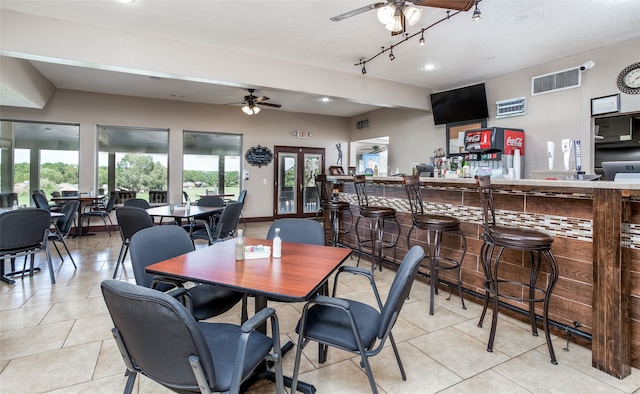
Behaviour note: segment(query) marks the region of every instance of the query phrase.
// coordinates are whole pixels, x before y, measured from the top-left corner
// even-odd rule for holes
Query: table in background
[[[185,206],[171,208],[168,204],[163,206],[154,207],[146,209],[150,216],[155,217],[163,217],[174,218],[179,224],[183,218],[184,219],[191,220],[197,216],[210,214],[223,211],[224,207],[208,207],[193,205],[187,210]]]
[[[351,249],[285,242],[282,243],[282,257],[278,259],[272,257],[239,261],[235,261],[235,246],[237,239],[231,239],[145,267],[148,273],[172,277],[182,280],[221,286],[255,296],[255,309],[256,313],[267,306],[267,298],[284,302],[300,302],[309,300],[320,290],[323,284],[329,277],[351,254]],[[271,247],[272,242],[266,239],[243,237],[246,246],[262,245]],[[315,391],[313,386],[300,382],[297,390],[303,390],[310,393]],[[266,325],[257,328],[266,334]],[[291,378],[285,378],[286,384],[291,385]]]
[[[78,223],[74,237],[77,237],[83,235],[94,235],[96,234],[85,232],[83,233],[83,222],[81,216],[85,209],[88,205],[92,205],[104,199],[105,195],[94,196],[94,197],[84,195],[67,196],[53,197],[52,196],[51,200],[56,202],[60,201],[65,202],[76,200],[80,202],[78,210]]]

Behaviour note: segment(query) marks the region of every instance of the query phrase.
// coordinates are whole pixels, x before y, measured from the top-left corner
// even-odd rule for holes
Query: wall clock
[[[252,147],[248,149],[245,155],[246,160],[252,165],[260,167],[268,165],[273,159],[273,155],[269,148],[258,145],[257,147]]]
[[[630,94],[640,94],[640,62],[630,65],[621,71],[617,79],[617,85],[620,90],[625,93]]]

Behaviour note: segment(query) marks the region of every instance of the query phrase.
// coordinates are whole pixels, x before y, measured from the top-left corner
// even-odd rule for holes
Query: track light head
[[[478,1],[476,0],[475,5],[475,9],[473,13],[472,18],[473,21],[477,21],[481,19],[481,13],[479,9],[478,8]]]
[[[424,33],[424,29],[421,34],[421,39],[420,37],[419,44],[420,46],[424,46],[425,44]]]

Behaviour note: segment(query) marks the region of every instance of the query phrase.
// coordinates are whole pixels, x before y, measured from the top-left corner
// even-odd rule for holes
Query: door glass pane
[[[303,191],[304,209],[304,213],[316,212],[318,209],[318,203],[317,190],[315,180],[315,176],[321,172],[321,162],[322,158],[320,154],[304,154],[304,187]]]
[[[278,214],[293,214],[297,213],[296,205],[297,191],[296,185],[297,173],[297,153],[280,153],[278,158],[279,162],[278,187],[278,194],[279,198],[278,205]]]

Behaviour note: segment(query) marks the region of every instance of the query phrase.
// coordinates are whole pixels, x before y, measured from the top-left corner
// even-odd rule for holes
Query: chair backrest
[[[7,193],[0,193],[0,208],[8,208],[12,207],[14,200],[17,204],[18,202],[18,194],[16,193],[11,192]]]
[[[224,200],[220,197],[216,196],[204,196],[199,199],[197,203],[198,206],[211,207],[223,207],[225,204]]]
[[[48,232],[51,222],[50,211],[39,208],[30,208],[8,211],[0,213],[0,251],[4,251],[12,249],[25,249],[35,247],[42,246],[48,237]]]
[[[393,327],[403,305],[409,294],[412,284],[419,270],[420,263],[424,256],[424,249],[418,245],[414,245],[405,256],[397,271],[388,294],[386,302],[381,311],[381,315],[380,324],[377,331],[378,338],[382,339],[390,330]]]
[[[315,176],[316,188],[317,188],[319,201],[321,204],[330,201],[333,190],[329,191],[328,186],[329,188],[329,184],[326,174],[320,174]]]
[[[154,276],[145,272],[145,268],[149,265],[195,250],[188,233],[181,226],[163,225],[143,229],[135,233],[130,239],[129,250],[135,278],[137,284],[146,287],[150,287]]]
[[[62,194],[58,191],[53,191],[51,194],[51,196],[55,198],[56,197],[60,197],[61,195]]]
[[[182,191],[183,198],[185,203],[191,201],[189,196],[187,192],[186,191]]]
[[[213,232],[212,236],[213,240],[224,240],[233,237],[237,228],[242,208],[242,204],[238,202],[230,202],[225,207],[217,220],[216,227],[211,231]]]
[[[247,191],[248,190],[244,189],[242,190],[241,190],[238,197],[237,202],[244,204],[245,199],[246,197]]]
[[[187,391],[199,392],[198,385],[188,358],[193,355],[198,357],[210,388],[215,386],[215,374],[212,356],[199,325],[188,310],[174,298],[166,294],[122,281],[112,280],[104,280],[101,285],[102,294],[115,327],[112,331],[117,341],[122,341],[124,350],[123,357],[128,369],[141,373],[163,385]],[[228,355],[232,360],[234,355]]]
[[[145,209],[126,205],[116,210],[116,216],[121,235],[123,242],[128,242],[134,234],[140,230],[154,226],[153,220],[149,214]]]
[[[412,215],[420,214],[424,214],[424,210],[422,197],[421,192],[419,175],[404,175],[404,184]]]
[[[105,208],[105,212],[108,214],[112,211],[115,205],[119,198],[119,192],[113,191],[115,192],[112,192]]]
[[[150,208],[151,206],[149,202],[143,199],[139,198],[134,198],[125,201],[124,204],[125,207],[135,207],[139,208],[146,209]]]
[[[154,190],[150,190],[152,191],[149,191],[149,202],[154,203],[166,203],[167,201],[167,191]]]
[[[56,226],[60,232],[63,237],[66,237],[68,234],[74,221],[75,215],[79,208],[80,202],[76,200],[71,200],[64,205],[61,212],[64,216],[56,220]]]
[[[32,192],[32,198],[34,202],[36,207],[48,210],[50,209],[50,206],[46,197],[42,194],[38,192],[34,192],[33,194]]]
[[[275,235],[275,228],[280,228],[279,237],[285,242],[290,242],[317,245],[325,245],[325,235],[323,226],[318,222],[310,219],[292,218],[287,218],[274,221],[269,228],[267,235],[267,239],[272,240]]]
[[[480,197],[480,201],[483,214],[483,224],[484,228],[495,225],[496,224],[495,209],[493,194],[490,178],[489,176],[482,176],[477,178],[476,182],[478,190]]]
[[[76,190],[65,190],[61,192],[63,197],[67,197],[78,196],[78,191]]]
[[[354,187],[356,191],[359,207],[366,207],[369,205],[368,201],[368,197],[366,191],[366,179],[364,175],[355,175],[353,178]]]

